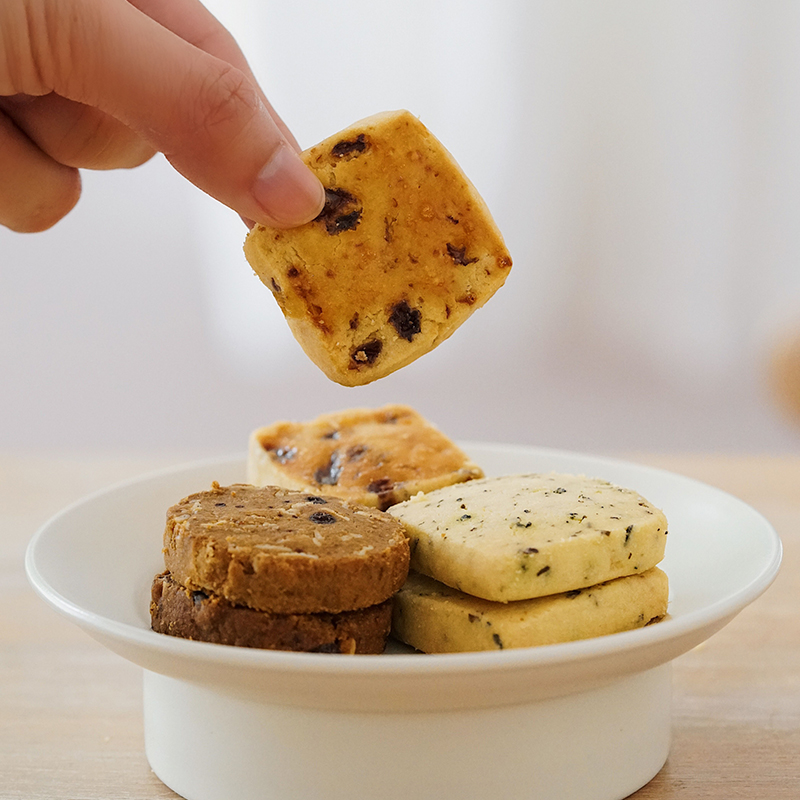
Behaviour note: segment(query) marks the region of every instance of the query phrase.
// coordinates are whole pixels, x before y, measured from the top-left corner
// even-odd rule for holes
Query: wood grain
[[[0,617],[0,797],[4,800],[97,799],[146,800],[177,797],[151,773],[143,752],[140,670],[106,650],[48,608],[29,588],[23,569],[24,547],[39,525],[66,504],[113,481],[166,465],[181,459],[80,457],[72,459],[0,455],[0,601],[5,612]],[[737,798],[779,800],[800,798],[800,475],[800,458],[780,457],[662,456],[639,454],[632,458],[698,478],[735,494],[761,511],[780,532],[785,548],[784,565],[774,585],[716,636],[674,662],[674,741],[668,763],[655,779],[633,796],[637,800],[733,800]]]

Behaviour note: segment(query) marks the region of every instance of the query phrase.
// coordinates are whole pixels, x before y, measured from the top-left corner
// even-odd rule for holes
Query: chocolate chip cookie
[[[244,248],[249,264],[275,297],[304,352],[334,381],[349,386],[366,384],[403,367],[443,342],[506,281],[512,262],[501,235],[485,203],[452,156],[415,116],[404,110],[371,116],[302,153],[303,160],[326,186],[326,205],[316,220],[288,231],[255,226],[247,237]]]
[[[483,470],[446,436],[409,406],[393,404],[376,409],[358,408],[322,415],[308,422],[281,421],[254,431],[250,438],[247,471],[248,481],[255,485],[277,485],[296,490],[327,494],[360,504],[385,509],[418,493],[482,477]]]

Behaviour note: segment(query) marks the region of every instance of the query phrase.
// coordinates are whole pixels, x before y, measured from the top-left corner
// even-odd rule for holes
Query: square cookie
[[[664,617],[667,612],[669,588],[667,575],[657,567],[585,588],[547,596],[504,603],[490,601],[468,595],[423,575],[412,572],[395,599],[393,617],[393,632],[395,637],[425,653],[463,652],[539,646],[586,639],[639,628]]]
[[[308,422],[280,421],[253,431],[249,443],[247,470],[248,481],[256,486],[277,485],[296,490],[338,497],[353,503],[385,509],[418,493],[483,477],[483,471],[454,443],[412,408],[395,403],[377,409],[357,408],[322,415]]]
[[[567,592],[648,570],[660,562],[664,556],[667,537],[667,521],[664,513],[635,491],[602,480],[583,476],[552,473],[490,477],[432,491],[391,507],[388,512],[402,522],[411,541],[411,568],[469,595],[503,603]]]
[[[364,385],[407,365],[445,340],[506,281],[512,262],[502,237],[482,198],[450,154],[414,115],[404,110],[370,116],[304,152],[302,158],[326,186],[326,205],[316,220],[288,231],[255,226],[243,245],[249,264],[275,297],[296,339],[308,355],[331,380],[346,386]]]

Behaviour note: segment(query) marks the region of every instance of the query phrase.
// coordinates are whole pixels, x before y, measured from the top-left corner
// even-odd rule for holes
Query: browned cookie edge
[[[155,577],[152,585],[150,611],[152,629],[157,632],[182,638],[235,646],[286,651],[358,654],[380,654],[384,651],[391,624],[392,600],[369,607],[341,613],[277,614],[233,605],[223,598],[198,590],[190,590],[173,579],[167,571]]]

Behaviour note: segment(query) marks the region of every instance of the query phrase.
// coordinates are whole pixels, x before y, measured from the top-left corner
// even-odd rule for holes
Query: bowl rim
[[[98,490],[68,505],[42,525],[32,537],[25,554],[25,566],[29,581],[37,593],[56,610],[102,641],[189,659],[197,659],[220,666],[283,671],[290,669],[302,674],[383,675],[430,675],[514,670],[577,663],[665,645],[672,640],[685,640],[684,649],[688,649],[720,628],[767,589],[777,575],[782,557],[780,537],[766,518],[747,504],[722,490],[659,468],[610,457],[580,454],[565,450],[483,442],[459,442],[466,451],[505,452],[546,458],[579,460],[589,465],[633,469],[657,479],[678,480],[706,493],[738,504],[760,524],[769,544],[764,553],[764,564],[761,570],[737,590],[701,607],[644,628],[583,640],[535,647],[471,653],[425,654],[411,653],[386,653],[380,656],[355,656],[345,659],[331,658],[330,654],[299,653],[236,647],[169,637],[86,609],[55,589],[39,568],[37,551],[46,544],[48,535],[66,517],[112,495],[149,482],[164,480],[182,473],[241,463],[241,454],[176,464],[124,480]]]

